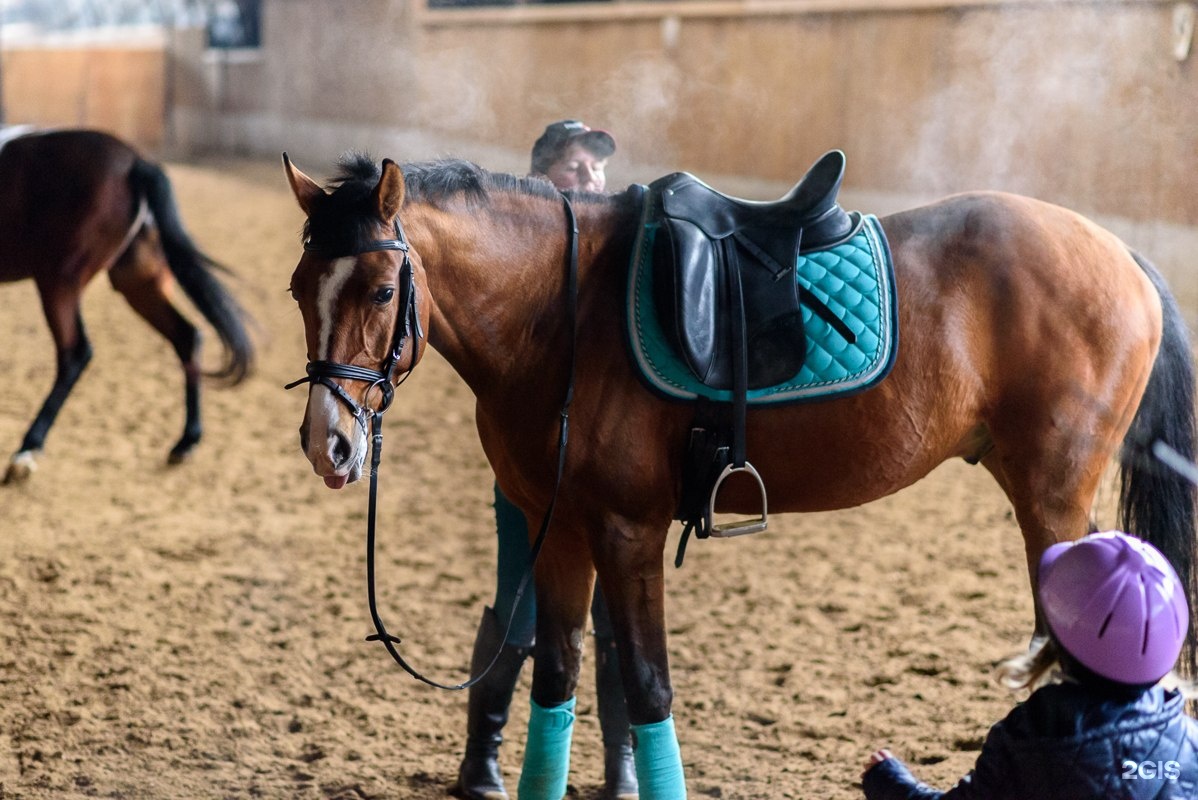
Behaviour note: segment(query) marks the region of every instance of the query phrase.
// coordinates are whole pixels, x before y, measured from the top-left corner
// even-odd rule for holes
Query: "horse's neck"
[[[565,366],[568,343],[566,286],[568,246],[566,217],[562,203],[542,198],[496,198],[486,207],[469,213],[427,212],[412,231],[413,245],[423,258],[432,302],[430,343],[447,359],[480,399],[524,389],[558,364]],[[608,235],[600,208],[586,208],[587,226],[580,225],[580,274],[584,275],[592,266],[588,255],[600,249],[592,239]]]

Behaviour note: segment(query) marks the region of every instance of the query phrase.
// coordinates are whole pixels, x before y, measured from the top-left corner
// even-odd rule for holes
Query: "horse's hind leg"
[[[1082,476],[1072,472],[1063,464],[1052,470],[1043,464],[1015,466],[993,454],[982,462],[995,476],[1007,495],[1024,538],[1025,555],[1029,577],[1034,592],[1040,557],[1049,546],[1058,542],[1077,539],[1091,530],[1090,506],[1097,490],[1098,477],[1090,474]],[[1037,631],[1041,632],[1041,622],[1037,608]]]
[[[1055,403],[1043,398],[1030,415],[1026,410],[1007,424],[997,423],[993,429],[995,447],[983,462],[1007,494],[1024,537],[1028,573],[1034,591],[1041,554],[1052,544],[1076,539],[1093,530],[1092,507],[1101,479],[1126,430],[1143,384],[1132,381],[1103,396],[1096,387],[1088,392],[1085,399],[1077,399],[1077,392],[1062,392]],[[1041,628],[1038,609],[1037,628]]]
[[[133,309],[170,342],[182,364],[185,380],[185,406],[186,416],[182,436],[172,448],[168,458],[169,463],[176,464],[185,460],[202,437],[202,426],[200,410],[200,356],[201,336],[197,328],[184,317],[170,301],[169,294],[173,282],[154,229],[144,226],[108,273],[113,287],[123,295]]]
[[[4,478],[4,485],[27,480],[36,467],[36,455],[42,450],[47,435],[70,392],[92,357],[92,349],[81,318],[78,292],[39,286],[44,311],[56,348],[56,376],[53,386],[25,436],[19,449],[12,458]]]

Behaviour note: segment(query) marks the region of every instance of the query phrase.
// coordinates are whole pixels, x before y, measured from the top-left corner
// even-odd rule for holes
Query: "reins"
[[[406,380],[415,366],[418,341],[423,335],[419,325],[408,244],[398,217],[395,221],[396,238],[370,242],[350,255],[379,250],[401,250],[404,258],[400,268],[400,301],[402,308],[396,326],[391,353],[380,371],[323,360],[308,362],[306,376],[285,386],[288,390],[304,383],[319,383],[327,388],[352,411],[359,424],[365,429],[365,416],[370,414],[371,460],[367,525],[366,560],[368,605],[374,632],[366,637],[366,641],[379,641],[397,664],[415,679],[436,688],[451,690],[466,689],[480,681],[497,662],[510,633],[521,601],[533,577],[535,564],[548,532],[564,471],[569,429],[569,408],[573,400],[577,343],[578,249],[578,226],[571,203],[563,193],[562,199],[566,214],[568,246],[566,262],[566,320],[570,333],[567,388],[560,412],[557,467],[553,491],[539,530],[530,550],[528,564],[519,582],[501,643],[484,669],[461,684],[442,683],[429,678],[411,666],[397,649],[402,640],[389,632],[378,611],[375,570],[376,517],[379,467],[382,450],[382,416],[392,402],[394,393],[391,375],[400,360],[407,339],[414,334],[412,361],[396,386]],[[332,378],[359,380],[369,384],[360,406]],[[378,410],[371,410],[367,404],[370,391],[377,386],[382,394]],[[307,243],[304,249],[314,251],[320,249]]]

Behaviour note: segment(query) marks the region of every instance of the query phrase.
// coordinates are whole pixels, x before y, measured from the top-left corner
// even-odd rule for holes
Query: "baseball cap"
[[[549,124],[534,144],[531,155],[531,168],[534,173],[544,174],[548,169],[561,155],[571,143],[579,142],[596,155],[605,159],[615,152],[616,146],[614,138],[609,132],[591,128],[577,120],[562,120]]]

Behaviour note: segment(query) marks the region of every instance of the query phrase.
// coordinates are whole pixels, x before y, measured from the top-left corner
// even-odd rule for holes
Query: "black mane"
[[[326,188],[328,195],[318,198],[304,229],[304,238],[314,248],[330,254],[351,254],[376,238],[377,217],[371,202],[371,194],[381,175],[381,166],[368,154],[355,152],[344,155],[339,161],[337,174]],[[458,159],[433,160],[402,165],[405,187],[405,202],[442,203],[454,198],[464,198],[469,205],[482,206],[489,202],[491,192],[518,193],[550,199],[559,197],[559,193],[548,180],[490,172],[469,161]],[[583,193],[571,193],[572,198],[600,197]]]

